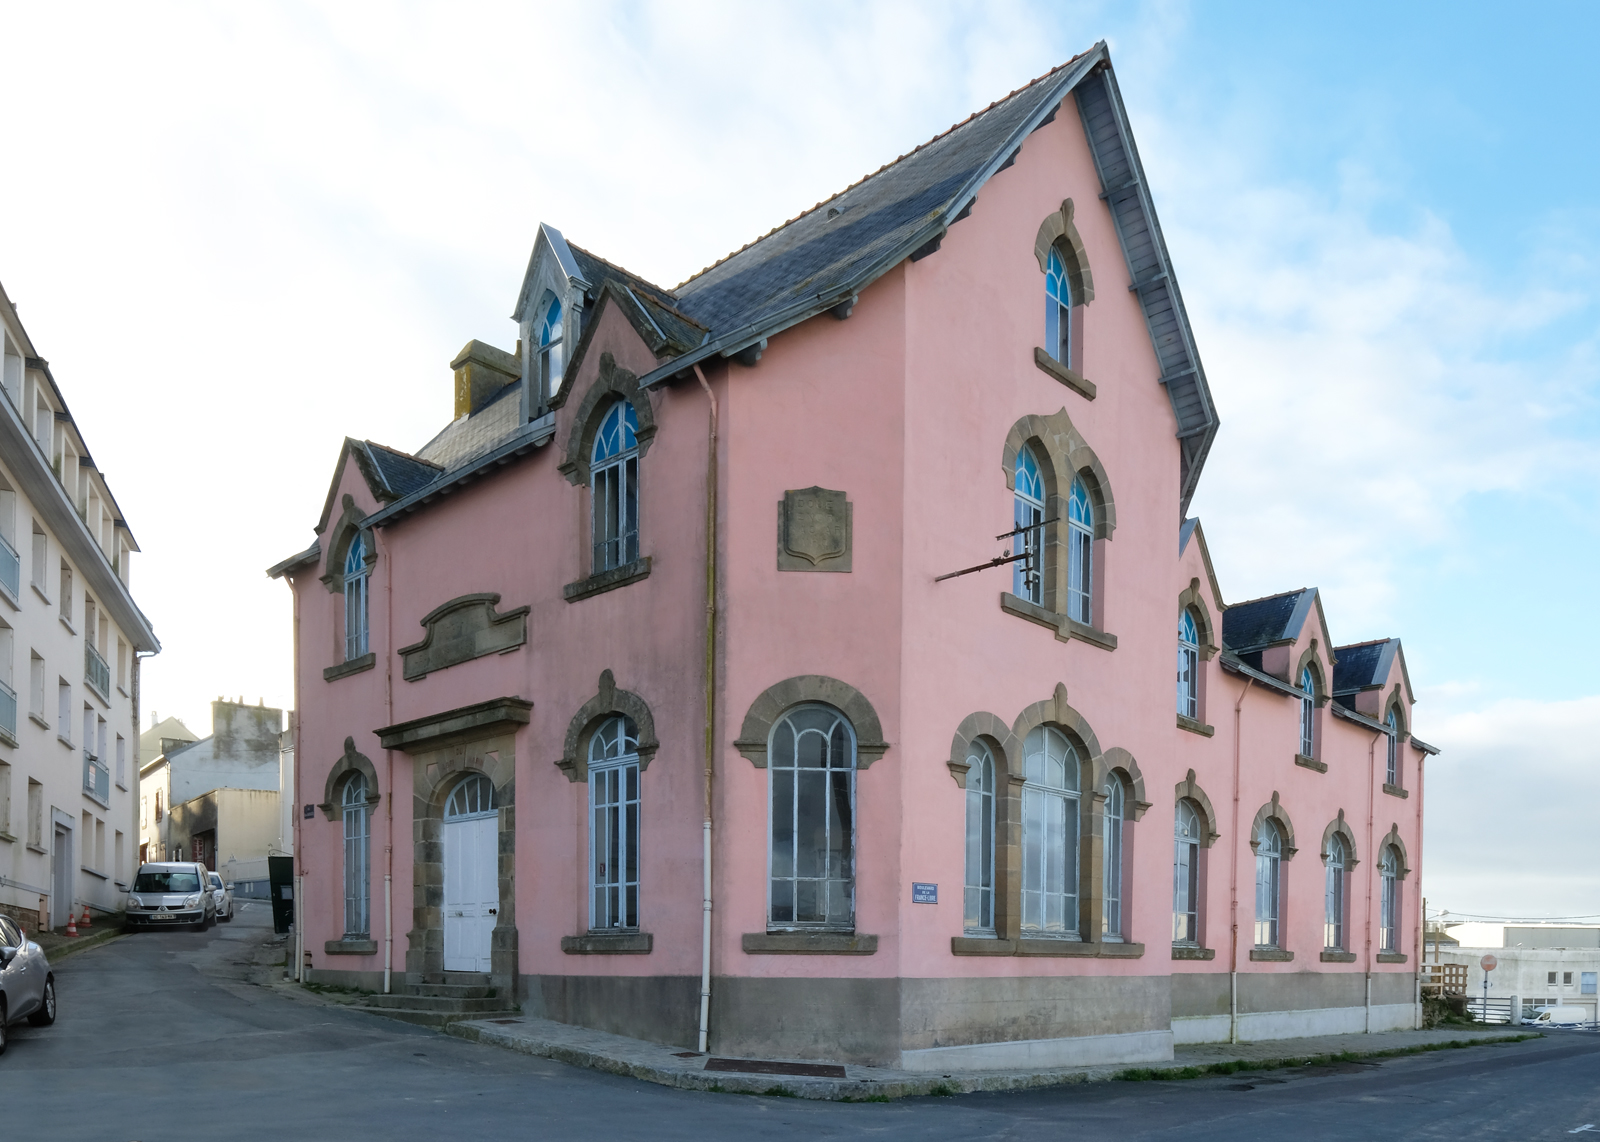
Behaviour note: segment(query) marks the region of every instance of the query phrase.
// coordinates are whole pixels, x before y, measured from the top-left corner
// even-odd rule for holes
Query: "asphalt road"
[[[1101,1083],[1030,1092],[915,1099],[886,1104],[842,1104],[678,1091],[522,1056],[363,1014],[290,997],[248,982],[270,925],[267,909],[256,903],[207,933],[143,932],[69,958],[57,967],[60,1017],[51,1029],[19,1025],[0,1064],[0,1137],[22,1139],[170,1142],[197,1140],[451,1139],[466,1137],[529,1139],[824,1139],[862,1136],[956,1140],[1065,1137],[1204,1140],[1557,1139],[1600,1130],[1600,1036],[1558,1032],[1529,1043],[1454,1050],[1358,1065],[1224,1076],[1181,1082]]]

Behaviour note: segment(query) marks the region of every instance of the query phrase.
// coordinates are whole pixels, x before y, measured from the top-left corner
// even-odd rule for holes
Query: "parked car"
[[[54,1022],[56,1015],[55,982],[42,948],[28,939],[10,916],[0,915],[0,1055],[6,1050],[9,1025],[25,1016],[34,1026],[47,1026]]]
[[[1588,1008],[1573,1006],[1550,1006],[1538,1008],[1534,1017],[1524,1017],[1522,1023],[1539,1026],[1573,1026],[1590,1022]]]
[[[174,927],[186,923],[196,930],[202,930],[214,921],[216,913],[215,897],[209,886],[209,873],[202,864],[191,862],[155,862],[141,864],[129,893],[125,924],[130,929],[145,927]]]
[[[208,872],[208,878],[215,904],[214,912],[217,919],[221,921],[230,921],[234,918],[233,885],[224,882],[217,872]]]

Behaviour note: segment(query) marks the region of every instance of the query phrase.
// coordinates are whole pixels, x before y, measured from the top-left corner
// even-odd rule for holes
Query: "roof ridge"
[[[672,288],[675,292],[745,251],[776,234],[916,154],[997,107],[1075,63],[1095,49],[1091,48],[1079,53],[978,111],[973,112],[965,118],[901,155],[768,231],[691,275]]]
[[[1251,599],[1243,600],[1226,606],[1224,610],[1230,610],[1253,603],[1268,601],[1304,593],[1316,589],[1309,587],[1297,588]]]
[[[1349,649],[1353,649],[1365,646],[1374,645],[1391,641],[1398,641],[1397,636],[1389,636],[1334,646],[1334,650]]]

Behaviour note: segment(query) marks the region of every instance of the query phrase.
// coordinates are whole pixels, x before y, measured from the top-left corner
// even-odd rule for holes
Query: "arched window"
[[[1300,742],[1299,751],[1302,756],[1308,758],[1314,758],[1315,681],[1310,668],[1305,667],[1302,672],[1300,683],[1302,695],[1300,702]]]
[[[1279,944],[1279,920],[1281,893],[1281,872],[1282,838],[1278,827],[1274,821],[1268,820],[1262,824],[1256,849],[1256,881],[1255,946],[1265,948],[1277,948]]]
[[[1125,798],[1122,780],[1112,774],[1104,790],[1106,799],[1103,810],[1103,879],[1102,938],[1108,940],[1120,940],[1123,936],[1123,911],[1122,906],[1125,815]]]
[[[1395,952],[1399,950],[1399,932],[1401,913],[1399,870],[1400,865],[1394,846],[1389,845],[1384,848],[1380,863],[1381,901],[1380,912],[1380,951]]]
[[[495,815],[497,811],[493,783],[485,774],[472,773],[453,788],[445,806],[444,821],[467,820]]]
[[[537,329],[537,373],[541,392],[546,400],[556,395],[561,385],[563,374],[563,311],[559,300],[551,296],[543,317]]]
[[[593,572],[597,573],[634,562],[639,558],[637,415],[632,405],[625,399],[614,404],[606,414],[594,439],[591,469],[591,484],[593,507]]]
[[[1199,863],[1201,827],[1199,814],[1189,800],[1181,800],[1176,804],[1173,909],[1173,944],[1199,946],[1198,919]]]
[[[1178,636],[1177,689],[1177,712],[1187,718],[1198,719],[1198,686],[1199,660],[1198,629],[1192,612],[1186,609],[1181,613]]]
[[[344,566],[345,628],[345,644],[346,662],[367,654],[369,647],[368,628],[368,574],[364,541],[359,531],[350,543]]]
[[[1078,886],[1079,758],[1076,750],[1057,728],[1040,725],[1029,732],[1024,744],[1024,783],[1022,797],[1022,930],[1030,935],[1073,936],[1078,933]]]
[[[1344,949],[1344,927],[1346,892],[1347,855],[1344,840],[1337,834],[1333,834],[1328,842],[1326,866],[1324,947],[1335,949]]]
[[[344,849],[344,922],[345,938],[367,938],[370,932],[369,865],[370,823],[369,791],[366,776],[358,772],[346,779],[341,797]]]
[[[1086,625],[1092,625],[1093,570],[1094,508],[1087,489],[1080,477],[1075,476],[1072,482],[1069,504],[1069,550],[1068,617]]]
[[[1050,248],[1047,260],[1046,290],[1047,294],[1045,347],[1050,354],[1064,365],[1071,368],[1071,322],[1070,317],[1072,302],[1067,272],[1063,259],[1055,248]]]
[[[791,711],[774,726],[769,745],[770,832],[769,923],[776,928],[854,929],[855,738],[853,728],[836,710],[820,705],[805,705]]]
[[[1024,447],[1018,454],[1015,471],[1014,525],[1017,530],[1013,538],[1013,555],[1024,557],[1014,561],[1014,594],[1035,604],[1043,604],[1043,529],[1045,498],[1045,487],[1037,460],[1030,447]]]
[[[590,738],[588,765],[591,821],[591,929],[638,928],[638,854],[640,813],[638,731],[632,719],[619,716],[608,719]]]
[[[973,743],[967,760],[969,764],[966,781],[966,866],[964,904],[964,928],[970,932],[990,935],[994,930],[995,782],[995,760],[988,746],[979,741]]]
[[[1398,745],[1399,729],[1396,711],[1391,707],[1386,720],[1388,734],[1386,764],[1386,783],[1397,788],[1400,784],[1399,761],[1399,749]]]

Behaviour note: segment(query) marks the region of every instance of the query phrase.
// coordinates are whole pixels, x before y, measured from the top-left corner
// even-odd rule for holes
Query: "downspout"
[[[383,994],[392,994],[392,911],[394,766],[392,749],[385,749],[386,765],[385,791],[386,817],[384,897],[385,920],[384,945]],[[385,613],[385,682],[386,726],[394,723],[392,672],[392,596],[393,568],[391,564],[384,575]],[[378,528],[372,528],[375,546],[380,546],[380,532]],[[391,553],[384,549],[382,556],[387,565],[392,563]]]
[[[1425,925],[1426,901],[1420,894],[1421,890],[1423,847],[1423,767],[1427,757],[1426,752],[1418,751],[1418,760],[1416,768],[1417,799],[1416,814],[1417,830],[1416,839],[1415,884],[1420,906],[1416,928],[1416,940],[1414,948],[1414,983],[1415,1029],[1422,1029],[1423,1021],[1422,1014],[1421,981],[1423,959],[1425,955]]]
[[[1379,735],[1375,733],[1369,745],[1368,820],[1367,849],[1369,856],[1369,872],[1365,878],[1366,921],[1365,926],[1365,1032],[1371,1034],[1373,965],[1372,956],[1372,876],[1375,853],[1373,836],[1375,812],[1374,782],[1375,778],[1375,748]]]
[[[714,754],[717,518],[717,445],[718,409],[714,394],[700,366],[695,364],[694,372],[709,401],[709,421],[706,506],[706,577],[705,694],[702,943],[702,962],[697,1049],[704,1054],[708,1048],[709,1008],[711,995],[712,901],[712,829]]]
[[[294,933],[294,965],[292,977],[296,982],[305,983],[302,903],[303,897],[303,868],[304,850],[302,841],[300,783],[304,759],[300,746],[302,714],[300,690],[301,659],[300,654],[300,598],[294,577],[290,574],[283,579],[292,593],[292,642],[294,714],[292,728],[294,756],[293,777],[293,795],[291,813],[293,861],[295,874],[292,884],[292,925]]]
[[[1240,858],[1239,839],[1242,716],[1242,703],[1254,680],[1248,674],[1234,707],[1235,713],[1232,790],[1232,820],[1230,838],[1232,848],[1230,864],[1230,922],[1231,930],[1229,1016],[1230,1022],[1229,1043],[1238,1043],[1238,961],[1237,957],[1239,929],[1238,914],[1238,862]]]

